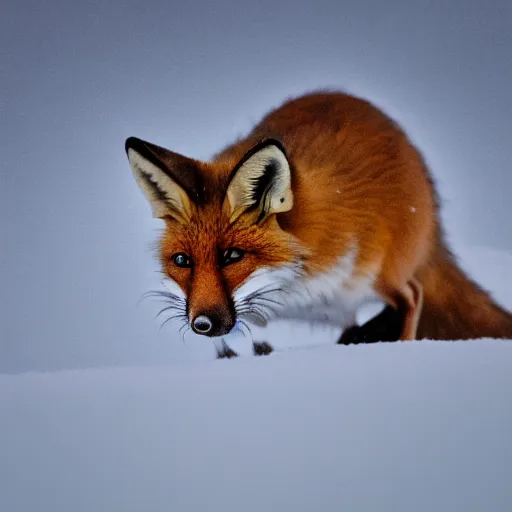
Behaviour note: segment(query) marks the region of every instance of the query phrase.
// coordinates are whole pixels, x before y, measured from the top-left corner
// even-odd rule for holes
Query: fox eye
[[[173,255],[172,254],[171,259],[176,266],[183,268],[188,268],[192,267],[192,262],[190,258],[184,253],[177,253]]]
[[[229,248],[225,250],[224,251],[222,255],[222,266],[226,266],[236,262],[242,259],[245,253],[241,249],[235,248]]]

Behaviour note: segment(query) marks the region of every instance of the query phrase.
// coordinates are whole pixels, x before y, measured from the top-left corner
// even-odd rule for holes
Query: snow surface
[[[484,340],[458,343],[427,342],[353,347],[324,346],[274,354],[265,358],[228,360],[175,367],[90,370],[0,377],[1,442],[0,483],[0,510],[12,512],[37,511],[306,511],[512,511],[512,342]]]
[[[342,347],[330,344],[281,350],[266,357],[202,362],[183,362],[167,367],[91,369],[0,376],[0,511],[15,512],[245,511],[415,511],[512,511],[512,341],[480,340],[463,342],[415,342]],[[507,307],[512,308],[512,256],[482,249],[466,253],[465,267]],[[482,266],[483,259],[493,263]]]

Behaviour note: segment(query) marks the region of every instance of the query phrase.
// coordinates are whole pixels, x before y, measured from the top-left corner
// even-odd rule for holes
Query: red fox
[[[429,339],[512,338],[512,317],[462,271],[446,244],[440,221],[437,194],[430,174],[421,155],[398,124],[370,102],[342,92],[320,91],[293,98],[266,115],[247,136],[224,148],[208,162],[195,160],[133,137],[127,139],[125,147],[133,175],[151,207],[153,216],[165,221],[165,231],[159,243],[159,256],[164,274],[175,284],[176,292],[161,292],[172,311],[197,334],[217,338],[253,323],[262,326],[275,319],[329,323],[345,329],[338,343]],[[377,317],[357,327],[355,313],[365,300],[378,299],[387,306]],[[255,345],[255,353],[268,353],[273,349],[266,343]],[[223,355],[234,355],[223,340]]]

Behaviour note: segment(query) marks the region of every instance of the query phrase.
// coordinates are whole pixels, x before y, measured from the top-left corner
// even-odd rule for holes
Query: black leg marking
[[[219,349],[217,349],[217,359],[221,359],[228,358],[228,359],[233,358],[238,356],[238,354],[234,351],[226,344],[224,340],[222,340],[222,347]]]
[[[265,342],[254,342],[253,345],[253,352],[255,356],[269,355],[269,354],[273,352],[273,348],[272,347],[269,343]]]
[[[380,313],[361,326],[353,326],[344,331],[337,343],[345,345],[364,343],[387,342],[397,341],[400,337],[403,326],[404,315],[390,306],[386,306]]]

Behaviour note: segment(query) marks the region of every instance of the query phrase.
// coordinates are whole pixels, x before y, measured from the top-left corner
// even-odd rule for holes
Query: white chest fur
[[[354,324],[357,311],[363,304],[376,298],[373,286],[374,276],[354,277],[354,267],[357,251],[352,250],[341,258],[329,271],[314,276],[308,275],[292,266],[260,269],[251,276],[235,293],[235,304],[246,302],[245,304],[258,303],[261,310],[268,311],[268,320],[283,319],[313,323],[328,324],[337,327],[346,327]],[[255,320],[249,316],[248,321]]]
[[[340,280],[338,275],[330,273],[319,277],[298,280],[289,299],[285,301],[284,307],[281,313],[281,318],[314,323],[320,323],[343,327],[349,326],[355,323],[356,314],[360,306],[366,301],[375,298],[372,286],[368,279],[362,279],[358,282],[354,279]]]

